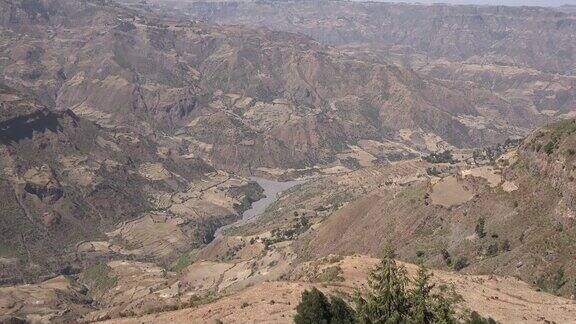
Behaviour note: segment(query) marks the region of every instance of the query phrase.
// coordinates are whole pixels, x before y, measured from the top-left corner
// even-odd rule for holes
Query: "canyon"
[[[0,322],[102,322],[292,322],[301,293],[313,286],[351,302],[386,245],[393,245],[402,264],[414,275],[418,264],[431,268],[436,283],[451,284],[464,300],[459,312],[475,311],[500,322],[568,322],[576,318],[574,241],[576,146],[576,15],[568,8],[430,5],[339,1],[33,0],[0,1],[0,234]]]

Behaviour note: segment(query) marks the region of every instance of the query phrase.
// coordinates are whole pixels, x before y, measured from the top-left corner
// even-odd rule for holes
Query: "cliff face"
[[[445,87],[460,91],[480,113],[457,117],[477,136],[476,131],[503,121],[520,129],[532,129],[559,116],[566,117],[573,111],[576,86],[576,60],[574,56],[576,44],[571,36],[575,31],[575,15],[550,8],[429,5],[319,1],[282,2],[277,1],[241,2],[204,2],[154,1],[149,9],[163,14],[180,13],[205,21],[223,24],[237,24],[305,34],[322,43],[336,47],[340,51],[363,61],[397,65],[416,71],[419,76],[442,81]],[[483,145],[489,145],[495,138],[497,131],[490,136],[483,132]],[[447,136],[438,134],[453,144],[457,144]]]

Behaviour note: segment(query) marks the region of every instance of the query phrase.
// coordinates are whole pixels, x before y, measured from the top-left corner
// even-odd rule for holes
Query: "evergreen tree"
[[[322,292],[315,288],[303,292],[301,301],[296,309],[297,313],[294,318],[294,322],[297,324],[326,324],[330,323],[331,318],[330,305],[326,297]]]
[[[459,322],[456,315],[455,306],[463,300],[451,286],[441,285],[437,286],[431,283],[432,274],[424,266],[420,267],[415,278],[410,280],[404,267],[396,265],[393,250],[388,248],[379,264],[371,272],[368,279],[368,292],[363,296],[357,293],[356,310],[348,306],[345,301],[337,297],[330,297],[330,303],[324,294],[315,288],[303,293],[301,302],[297,307],[297,313],[294,319],[296,324],[350,324],[354,323],[367,324],[395,324],[399,323],[420,324],[440,323],[445,324],[454,324]],[[471,318],[463,319],[465,323],[483,323],[490,324],[495,323],[491,318],[485,319],[473,312]]]
[[[461,297],[447,286],[443,285],[436,287],[430,281],[432,275],[427,268],[421,265],[413,282],[413,287],[410,291],[409,295],[410,303],[410,322],[415,323],[456,323],[455,305],[461,302]]]
[[[456,316],[455,306],[462,302],[462,297],[455,292],[452,286],[441,285],[437,288],[437,292],[431,295],[432,299],[431,301],[432,309],[433,319],[431,323],[441,323],[450,324],[459,322]]]
[[[430,273],[425,267],[421,266],[414,281],[414,286],[409,295],[411,304],[411,321],[415,323],[432,323],[435,317],[434,314],[434,305],[431,305],[431,293],[434,285],[429,282],[432,275]]]
[[[355,312],[345,301],[338,297],[332,295],[331,299],[330,308],[331,317],[330,324],[350,324],[355,323]]]
[[[372,324],[381,323],[397,323],[405,321],[408,319],[409,308],[406,288],[408,283],[406,271],[403,267],[399,267],[394,260],[394,253],[392,249],[388,248],[384,252],[384,256],[378,265],[370,274],[368,280],[369,291],[365,298],[358,296],[357,305],[357,318],[360,323]]]

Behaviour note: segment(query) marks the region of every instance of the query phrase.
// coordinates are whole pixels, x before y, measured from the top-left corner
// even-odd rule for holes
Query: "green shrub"
[[[477,221],[477,223],[475,227],[475,231],[476,235],[480,238],[484,238],[486,234],[485,229],[485,219],[482,217],[480,217]]]
[[[507,239],[506,239],[502,242],[501,246],[501,250],[505,252],[511,251],[510,250],[510,241]]]
[[[544,150],[547,155],[551,155],[553,152],[555,148],[555,142],[551,140],[544,146]]]
[[[431,176],[437,176],[442,173],[435,167],[430,167],[426,169],[427,174]]]
[[[179,272],[181,271],[189,265],[191,264],[191,261],[189,253],[184,253],[178,258],[172,267],[172,271]]]
[[[438,153],[431,153],[430,155],[423,157],[423,161],[424,160],[430,163],[448,163],[453,164],[458,162],[458,161],[454,159],[451,151],[449,150],[445,150],[445,151]]]
[[[463,269],[469,265],[468,261],[466,257],[460,257],[454,264],[453,268],[455,271],[459,271]]]
[[[556,293],[557,292],[568,282],[565,278],[565,273],[563,268],[559,268],[554,275],[552,279],[552,283],[553,289]]]
[[[340,266],[336,265],[325,268],[319,276],[318,274],[317,280],[321,282],[326,282],[343,281],[344,279],[342,276],[342,270]]]
[[[488,246],[487,251],[486,250],[488,256],[493,256],[497,255],[499,250],[498,248],[498,244],[495,242],[496,243],[492,243]]]
[[[452,266],[452,259],[450,254],[446,249],[442,249],[441,253],[444,261],[445,262],[447,266]]]
[[[335,296],[331,296],[330,309],[331,317],[330,324],[351,324],[355,322],[355,312],[342,298]]]
[[[482,317],[480,314],[475,311],[474,310],[471,314],[469,319],[464,322],[467,324],[496,324],[497,322],[493,319],[489,317],[487,318]]]

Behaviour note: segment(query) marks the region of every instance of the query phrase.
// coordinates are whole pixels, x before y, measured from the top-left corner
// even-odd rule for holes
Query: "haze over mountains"
[[[343,290],[346,301],[365,279],[366,264],[372,264],[386,242],[395,242],[400,260],[423,263],[435,270],[443,281],[455,283],[468,308],[504,322],[576,319],[576,307],[567,299],[575,293],[576,265],[574,258],[576,95],[576,16],[571,10],[533,7],[419,5],[330,1],[199,2],[165,0],[18,0],[0,2],[0,189],[3,198],[0,209],[0,320],[26,319],[33,322],[116,321],[164,321],[167,316],[185,322],[219,320],[226,322],[266,321],[291,322],[300,291],[322,282],[327,291]],[[257,177],[273,180],[302,180],[252,220],[235,223],[265,193]],[[494,282],[502,282],[504,293],[494,289]]]
[[[572,5],[576,4],[576,2],[569,0],[555,0],[551,1],[531,0],[519,1],[521,0],[450,0],[440,1],[423,0],[419,1],[403,1],[410,3],[419,3],[434,4],[443,3],[457,5],[480,5],[503,6],[532,6],[553,7],[557,7],[565,5]],[[380,1],[383,2],[402,2],[400,1]]]

